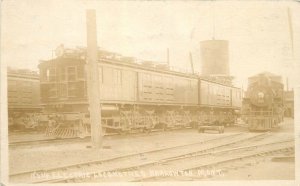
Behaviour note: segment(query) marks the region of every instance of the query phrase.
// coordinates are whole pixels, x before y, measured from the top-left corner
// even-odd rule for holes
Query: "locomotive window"
[[[66,77],[65,68],[61,67],[60,70],[60,79],[61,81],[65,81],[66,79]]]
[[[82,82],[84,83],[83,86],[84,88],[83,93],[83,97],[87,97],[87,82],[86,81]]]
[[[192,85],[191,80],[188,80],[189,89],[193,88],[192,87]]]
[[[8,97],[15,98],[17,98],[19,93],[17,92],[10,92],[8,95]]]
[[[84,78],[84,67],[85,66],[81,65],[79,67],[78,65],[77,72],[78,78]]]
[[[49,81],[49,77],[50,71],[48,68],[46,71],[46,80]]]
[[[40,75],[41,81],[47,81],[48,79],[47,74],[47,70],[46,70],[43,68],[41,68],[40,71]]]
[[[159,80],[158,81],[158,76],[156,75],[152,75],[152,82],[154,85],[158,85],[157,84]]]
[[[144,74],[142,75],[143,79],[143,86],[150,87],[152,86],[152,82],[151,75],[149,74]]]
[[[227,88],[226,91],[226,97],[230,97],[230,89]]]
[[[213,87],[214,95],[217,95],[217,87]]]
[[[54,98],[57,97],[57,89],[56,84],[51,84],[49,87],[49,96],[50,98]]]
[[[118,70],[118,84],[122,84],[122,71],[120,70]]]
[[[56,69],[54,68],[49,68],[47,71],[47,77],[48,81],[56,81]]]
[[[103,76],[102,67],[99,67],[98,70],[99,83],[102,84],[103,82]]]
[[[133,81],[134,72],[127,70],[123,70],[122,73],[122,84],[127,83],[127,82],[130,83]]]
[[[162,77],[158,75],[154,75],[156,76],[153,76],[154,84],[156,88],[161,88],[162,86]]]
[[[33,100],[29,97],[23,97],[22,100],[22,104],[30,104],[32,101]]]
[[[76,87],[76,83],[68,83],[68,97],[75,97],[76,95],[76,90],[77,92]]]
[[[122,81],[121,82],[122,75],[121,70],[115,69],[114,70],[113,74],[114,78],[113,76],[114,82],[114,84],[116,84],[120,85]]]
[[[18,102],[16,97],[14,97],[8,96],[8,103],[17,103]]]
[[[68,81],[76,81],[76,67],[72,66],[68,66],[70,67],[67,67],[68,79]]]
[[[8,80],[8,91],[16,91],[17,89],[17,85],[16,81],[12,80]]]
[[[173,81],[171,77],[166,77],[165,81],[167,89],[172,90],[173,90],[173,84],[174,86]]]
[[[102,70],[103,74],[103,84],[112,84],[113,80],[112,78],[113,74],[112,68],[107,67],[103,67],[103,72]]]
[[[213,85],[212,87],[210,83],[209,88],[209,92],[212,96],[213,92]]]
[[[30,92],[28,93],[32,92],[32,86],[31,82],[27,81],[22,81],[22,91],[25,92]]]
[[[60,84],[59,95],[61,97],[66,97],[67,95],[67,84]]]

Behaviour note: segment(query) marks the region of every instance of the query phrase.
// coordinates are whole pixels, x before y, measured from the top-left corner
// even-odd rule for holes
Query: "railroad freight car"
[[[283,121],[284,106],[283,93],[283,85],[281,77],[268,72],[264,72],[257,75],[253,76],[248,79],[248,88],[245,97],[243,101],[243,114],[245,119],[248,124],[250,131],[257,130],[265,131],[279,126],[277,125]]]
[[[222,124],[225,120],[224,117],[234,114],[234,110],[240,109],[239,99],[241,103],[241,97],[232,97],[238,89],[231,86],[201,78],[197,75],[184,73],[168,70],[168,68],[158,68],[154,66],[143,63],[136,63],[134,59],[122,61],[123,58],[128,59],[128,57],[124,57],[105,51],[99,51],[98,55],[98,68],[102,123],[105,130],[110,130],[121,132],[128,132],[136,130],[148,131],[154,128],[168,128],[192,126],[198,123],[206,116],[206,119],[213,118]],[[66,113],[77,113],[82,116],[82,120],[81,124],[88,126],[88,111],[86,78],[85,65],[85,52],[80,50],[72,53],[66,53],[52,60],[42,61],[39,65],[41,80],[41,99],[47,113],[63,114]]]
[[[222,124],[223,125],[230,125],[234,124],[234,122],[237,116],[237,112],[240,110],[242,97],[241,93],[241,89],[231,86],[216,82],[209,81],[205,79],[204,80],[200,78],[199,81],[199,104],[201,112],[200,117],[201,121],[208,123],[214,123],[218,125]]]

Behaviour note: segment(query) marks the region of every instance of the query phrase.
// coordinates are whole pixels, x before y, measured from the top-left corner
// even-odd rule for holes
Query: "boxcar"
[[[200,84],[199,89],[200,100],[199,104],[205,106],[231,107],[231,91],[232,87],[230,86],[223,85],[215,82],[211,82],[206,80],[201,80],[200,78],[199,83]]]
[[[241,90],[238,88],[229,85],[225,85],[217,82],[210,81],[203,79],[199,79],[199,105],[202,109],[200,114],[202,119],[201,118],[201,122],[206,124],[225,125],[232,125],[235,123],[236,115],[236,111],[240,109],[242,100],[241,95]]]

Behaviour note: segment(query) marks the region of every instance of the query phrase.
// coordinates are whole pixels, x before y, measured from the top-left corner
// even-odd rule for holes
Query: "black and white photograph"
[[[300,3],[296,1],[216,1],[170,1],[166,0],[150,1],[46,0],[1,0],[1,7],[1,147],[1,185],[28,184],[42,185],[72,183],[106,185],[110,184],[161,185],[187,184],[230,185],[299,185],[299,157],[300,122],[299,107],[300,77],[299,73],[300,61]]]

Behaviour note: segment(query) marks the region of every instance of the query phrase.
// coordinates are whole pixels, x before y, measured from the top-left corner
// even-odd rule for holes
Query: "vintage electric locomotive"
[[[283,121],[284,106],[283,103],[283,85],[282,81],[281,76],[277,76],[268,72],[264,72],[252,77],[248,78],[248,86],[243,102],[243,116],[248,124],[250,131],[258,130],[263,131],[269,130],[275,127],[278,127],[278,124]]]
[[[9,131],[16,131],[33,130],[38,127],[38,116],[42,109],[40,105],[40,89],[39,74],[34,71],[23,69],[16,69],[8,68],[7,75],[7,87],[8,103],[8,123]]]
[[[169,128],[195,126],[202,122],[207,122],[219,125],[233,124],[235,119],[237,110],[241,110],[241,89],[233,86],[229,83],[222,82],[211,78],[203,78],[198,75],[189,73],[184,73],[170,70],[168,66],[160,65],[155,65],[149,62],[139,62],[132,58],[123,56],[99,49],[98,56],[99,83],[101,107],[102,125],[105,131],[113,131],[124,133],[135,131],[148,131],[158,128],[168,129]],[[77,130],[79,127],[85,131],[89,131],[88,98],[87,94],[85,49],[70,50],[66,50],[57,58],[47,61],[43,61],[39,64],[40,74],[41,100],[45,109],[45,113],[51,114],[61,125],[61,132],[57,131],[57,135],[74,134],[71,130]]]

